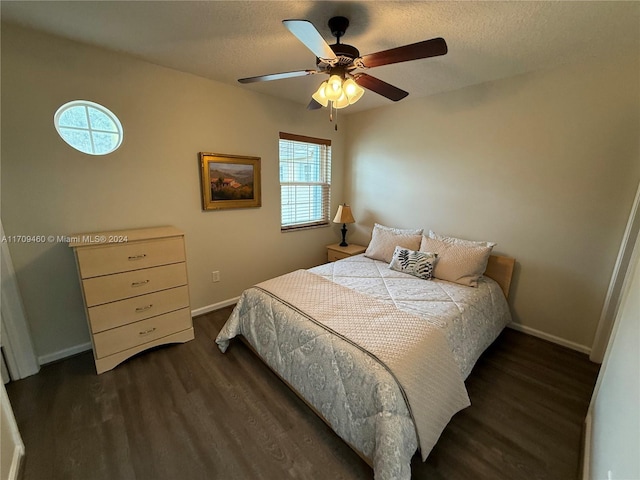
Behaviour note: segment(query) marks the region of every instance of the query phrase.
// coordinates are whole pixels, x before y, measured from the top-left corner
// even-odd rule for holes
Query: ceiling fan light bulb
[[[338,99],[334,101],[334,106],[336,109],[340,109],[345,107],[349,105],[350,103],[348,98],[343,92]]]
[[[327,87],[325,89],[325,93],[327,98],[332,101],[335,101],[339,99],[343,92],[342,87],[342,80],[340,76],[336,75],[332,75],[329,79],[327,83]]]
[[[322,83],[318,89],[312,96],[313,99],[324,107],[326,107],[328,104],[329,99],[327,98],[326,93],[327,82],[326,81]]]
[[[349,101],[349,104],[353,104],[357,102],[363,95],[364,91],[353,79],[349,78],[344,82],[343,89]]]

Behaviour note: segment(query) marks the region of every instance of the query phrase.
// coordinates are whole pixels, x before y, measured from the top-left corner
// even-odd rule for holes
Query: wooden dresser
[[[184,233],[175,228],[170,226],[143,229],[77,234],[71,237],[69,245],[74,249],[92,342],[96,368],[98,374],[112,369],[126,359],[149,348],[164,344],[189,341],[194,338],[189,297],[184,240]]]

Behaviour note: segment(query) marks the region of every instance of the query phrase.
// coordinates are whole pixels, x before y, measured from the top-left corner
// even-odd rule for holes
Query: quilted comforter
[[[390,370],[374,356],[363,351],[360,345],[332,333],[332,329],[308,319],[308,315],[287,300],[283,301],[267,288],[253,288],[244,292],[235,309],[215,341],[224,352],[234,336],[242,334],[267,364],[295,388],[303,397],[321,413],[337,434],[372,462],[376,479],[410,479],[410,459],[419,445],[414,418],[405,397],[406,393]],[[483,279],[477,289],[434,280],[426,281],[387,269],[387,264],[359,256],[313,268],[310,272],[369,296],[373,302],[383,302],[422,319],[426,324],[439,329],[447,340],[461,376],[467,376],[481,352],[491,343],[510,319],[506,301],[498,285],[490,279]],[[429,453],[432,444],[420,444],[423,459]]]

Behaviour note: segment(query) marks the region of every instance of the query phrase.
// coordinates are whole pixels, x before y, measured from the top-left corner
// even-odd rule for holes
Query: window
[[[290,134],[281,132],[279,144],[281,199],[281,231],[329,225],[331,167],[331,141],[327,140]]]
[[[104,106],[89,101],[77,100],[65,104],[58,109],[54,116],[54,125],[61,138],[68,144],[77,150],[90,155],[105,155],[114,151],[121,145],[123,138],[123,130],[119,118]]]

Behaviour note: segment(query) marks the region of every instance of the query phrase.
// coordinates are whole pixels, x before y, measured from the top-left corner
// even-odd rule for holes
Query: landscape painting
[[[200,152],[203,210],[216,210],[220,209],[257,207],[261,206],[260,183],[260,158]]]

